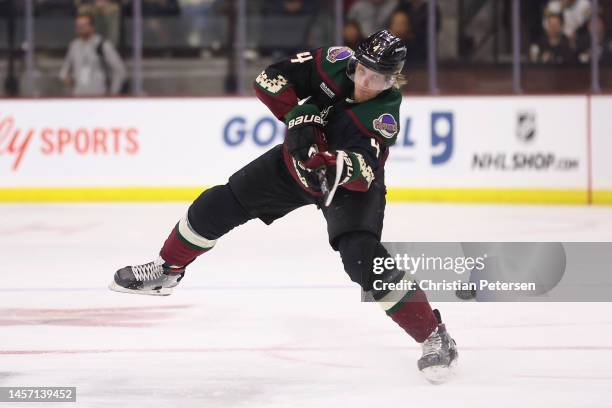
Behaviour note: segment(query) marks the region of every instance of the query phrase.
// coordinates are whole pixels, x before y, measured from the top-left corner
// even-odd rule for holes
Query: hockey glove
[[[285,121],[287,125],[287,134],[285,142],[289,153],[297,160],[303,163],[307,161],[309,156],[309,151],[312,146],[317,146],[318,151],[325,150],[327,146],[326,140],[323,131],[323,122],[318,109],[314,104],[305,104],[303,105],[298,105],[291,110],[285,117]]]
[[[342,150],[335,152],[320,152],[313,155],[305,162],[305,167],[319,175],[325,177],[327,192],[323,187],[324,182],[320,182],[321,191],[324,193],[324,203],[327,207],[331,202],[338,186],[350,181],[353,174],[353,164],[351,158]]]
[[[326,179],[330,190],[334,190],[340,185],[349,190],[364,192],[368,190],[375,177],[374,172],[372,168],[361,153],[338,150],[338,151],[314,153],[309,160],[305,163],[305,167],[313,172],[319,177],[320,172],[316,170],[324,169],[326,175]]]

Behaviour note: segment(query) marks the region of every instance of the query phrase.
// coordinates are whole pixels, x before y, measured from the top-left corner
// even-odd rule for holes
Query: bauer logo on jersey
[[[287,129],[291,129],[296,126],[302,125],[303,124],[316,123],[321,125],[325,125],[324,124],[323,120],[320,115],[316,115],[312,114],[310,115],[306,114],[308,115],[299,116],[293,119],[291,119],[287,125]]]
[[[373,128],[386,138],[393,138],[398,132],[398,125],[393,115],[387,113],[386,112],[373,121]]]
[[[326,58],[329,62],[334,63],[338,61],[344,60],[350,57],[354,53],[351,49],[347,47],[330,47],[327,52]]]

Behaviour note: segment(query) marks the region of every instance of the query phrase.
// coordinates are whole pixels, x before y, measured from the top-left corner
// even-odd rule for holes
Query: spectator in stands
[[[333,1],[325,0],[310,0],[315,6],[313,13],[312,25],[309,31],[308,41],[306,45],[311,49],[319,47],[325,44],[336,43],[336,29],[335,4]]]
[[[357,0],[350,8],[347,15],[347,19],[357,21],[361,27],[364,35],[367,37],[376,31],[381,29],[387,26],[391,15],[399,3],[397,0]]]
[[[116,47],[118,47],[120,35],[121,13],[121,8],[117,0],[76,0],[79,2],[78,13],[79,15],[86,14],[92,15],[94,20],[94,26],[96,30],[103,38],[107,39]]]
[[[181,8],[178,0],[142,0],[142,14],[144,18],[143,25],[143,41],[146,48],[154,48],[168,52],[176,40],[175,33],[172,29],[179,20],[181,12]],[[121,0],[123,6],[122,10],[123,16],[132,16],[134,0]],[[168,18],[173,18],[171,22]]]
[[[545,14],[545,22],[547,14],[562,14],[564,27],[563,31],[566,37],[570,40],[570,44],[574,46],[578,30],[580,30],[589,19],[591,12],[590,0],[551,0],[547,6]]]
[[[349,20],[344,23],[343,30],[343,44],[355,50],[358,44],[363,41],[364,37],[361,30],[359,23],[353,20]]]
[[[605,23],[601,15],[596,16],[595,31],[598,41],[598,47],[596,53],[599,59],[599,62],[606,63],[612,63],[612,39],[607,35]],[[591,37],[592,28],[590,22],[586,24],[588,29],[577,38],[577,50],[579,63],[590,63],[592,54]]]
[[[75,22],[75,26],[77,37],[72,41],[60,72],[61,78],[74,96],[91,96],[118,95],[126,77],[126,72],[123,62],[112,44],[95,33],[92,15],[77,15]]]
[[[218,21],[222,19],[218,15],[217,4],[220,3],[216,0],[181,0],[181,25],[185,28],[186,34],[186,42],[191,47],[198,48],[208,46],[211,50],[218,51],[221,47],[221,40],[224,31]],[[205,50],[204,55],[209,53]]]
[[[529,7],[520,7],[521,17],[521,23],[525,31],[526,36],[532,43],[544,35],[543,25],[544,19],[544,14],[550,0],[529,0]],[[512,17],[512,4],[504,4],[503,11],[504,16],[503,19],[504,30],[511,33]]]
[[[283,55],[289,55],[311,47],[310,40],[311,34],[318,12],[318,2],[301,0],[269,0],[263,10],[266,20],[261,28],[262,32],[260,49],[263,55],[271,55],[278,58]]]
[[[409,16],[414,38],[412,49],[412,53],[411,60],[419,62],[425,61],[427,57],[428,39],[428,4],[427,0],[402,0],[398,6],[398,10],[404,10]],[[439,7],[436,4],[436,32],[439,32],[441,28],[441,15]]]
[[[406,62],[409,63],[414,62],[415,58],[414,49],[415,51],[415,38],[410,17],[407,12],[401,9],[397,9],[392,15],[388,27],[389,31],[403,41],[407,48]]]
[[[545,23],[545,33],[542,39],[536,44],[532,44],[530,51],[530,58],[531,62],[550,64],[559,64],[573,62],[576,60],[568,38],[563,31],[563,18],[562,14],[551,13],[547,13]]]

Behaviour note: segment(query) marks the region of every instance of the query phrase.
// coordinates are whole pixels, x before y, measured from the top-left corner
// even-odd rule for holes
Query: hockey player
[[[185,268],[200,255],[214,247],[216,241],[235,227],[255,218],[269,224],[297,208],[311,204],[318,206],[326,220],[330,246],[339,253],[348,276],[382,306],[388,316],[418,342],[423,344],[423,354],[417,366],[432,383],[445,380],[457,358],[455,342],[448,334],[437,310],[432,310],[423,291],[419,289],[400,293],[373,290],[373,258],[390,256],[380,242],[385,204],[384,167],[389,151],[399,132],[399,109],[402,97],[399,88],[406,48],[402,42],[384,29],[364,40],[355,51],[343,46],[322,48],[300,53],[289,59],[269,66],[256,78],[254,85],[257,96],[278,119],[287,123],[287,133],[284,143],[273,148],[232,175],[227,184],[207,189],[195,200],[167,238],[156,260],[145,264],[125,267],[116,272],[109,289],[121,292],[154,295],[169,295],[184,276]],[[396,268],[376,277],[388,282],[398,282],[404,278],[404,272]]]

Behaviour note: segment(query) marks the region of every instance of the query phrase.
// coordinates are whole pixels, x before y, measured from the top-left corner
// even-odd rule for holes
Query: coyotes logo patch
[[[338,61],[344,60],[348,58],[353,55],[353,51],[347,47],[342,46],[338,47],[331,47],[328,49],[326,58],[330,63],[334,63]]]
[[[388,138],[393,138],[398,132],[398,124],[392,114],[384,113],[374,120],[373,121],[373,126],[376,131],[380,133],[383,137]]]

